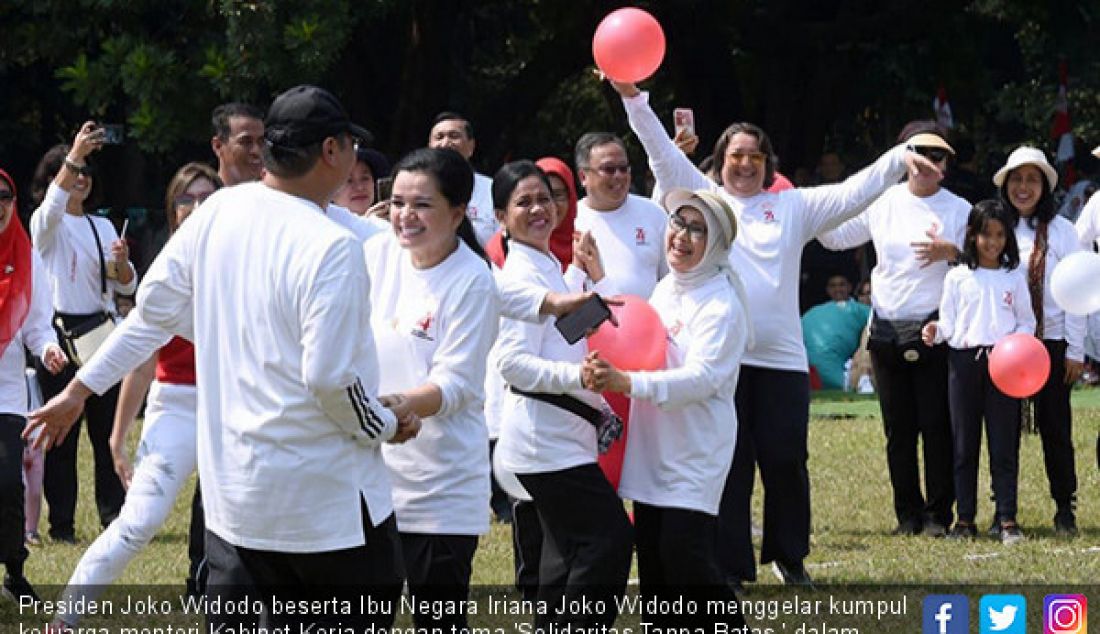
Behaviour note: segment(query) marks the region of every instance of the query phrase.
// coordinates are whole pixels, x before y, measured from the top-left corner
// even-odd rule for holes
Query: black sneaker
[[[1061,537],[1075,537],[1078,533],[1076,522],[1075,514],[1072,506],[1059,506],[1059,507],[1053,519],[1055,534]]]
[[[991,538],[996,539],[1000,539],[1001,533],[1001,523],[999,518],[995,515],[994,515],[989,528],[988,527],[987,535]]]
[[[786,585],[813,587],[812,580],[808,574],[802,562],[793,563],[785,563],[777,560],[773,562],[773,573]]]
[[[77,543],[74,532],[64,532],[60,531],[58,532],[50,531],[49,535],[52,541],[56,543],[61,543],[70,545],[74,545]]]
[[[891,535],[900,536],[914,536],[920,534],[922,530],[922,522],[917,518],[910,518],[900,522],[891,532]]]
[[[22,605],[24,599],[28,599],[34,603],[40,602],[40,599],[27,579],[23,576],[14,576],[6,574],[3,581],[2,592],[4,596]]]
[[[965,540],[972,540],[977,538],[977,528],[973,523],[969,523],[958,521],[948,534],[948,539]]]
[[[921,533],[924,537],[939,538],[944,538],[947,534],[947,527],[935,520],[931,519],[925,519]]]

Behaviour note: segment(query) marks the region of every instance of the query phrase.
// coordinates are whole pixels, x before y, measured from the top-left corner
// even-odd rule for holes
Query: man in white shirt
[[[449,148],[458,152],[469,162],[476,148],[476,142],[472,125],[464,116],[454,112],[445,111],[437,115],[433,121],[428,140],[428,148]],[[472,224],[478,243],[483,247],[500,227],[495,215],[491,192],[492,178],[474,171],[474,186],[470,201],[467,205],[466,214]]]
[[[261,176],[263,167],[261,155],[261,147],[264,133],[263,114],[256,106],[238,102],[231,102],[220,105],[213,110],[212,117],[213,135],[211,139],[211,147],[218,160],[218,176],[227,187],[241,183],[258,180]]]
[[[657,283],[668,271],[663,248],[668,219],[663,209],[651,201],[630,193],[631,169],[624,144],[618,136],[604,132],[590,132],[578,139],[575,150],[575,162],[580,181],[587,195],[578,202],[575,230],[591,237],[582,237],[582,242],[591,239],[595,241],[607,280],[604,284],[615,293],[636,295],[648,299]]]
[[[378,382],[377,360],[369,326],[369,285],[360,241],[341,227],[321,217],[333,193],[345,182],[355,159],[355,142],[369,133],[351,123],[339,102],[327,90],[301,85],[277,97],[265,120],[263,181],[220,190],[209,198],[170,241],[150,269],[138,296],[138,309],[144,320],[195,341],[198,393],[198,461],[207,521],[206,542],[210,592],[226,600],[259,595],[267,604],[266,626],[272,612],[273,588],[280,587],[279,600],[327,588],[354,588],[385,599],[397,598],[403,578],[388,478],[379,447],[383,441],[402,442],[418,433],[420,420],[408,413],[397,416],[372,397]],[[300,623],[327,623],[334,618],[359,627],[392,625],[392,614],[358,614],[358,600],[351,616],[302,615]],[[212,628],[227,617],[251,623],[258,615],[208,616]]]

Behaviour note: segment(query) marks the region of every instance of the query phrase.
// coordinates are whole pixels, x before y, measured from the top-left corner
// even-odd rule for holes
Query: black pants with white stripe
[[[755,468],[759,466],[764,492],[764,533],[760,559],[762,564],[778,560],[788,564],[800,564],[809,552],[810,514],[810,485],[807,467],[808,453],[807,444],[810,390],[808,373],[762,368],[742,365],[736,392],[736,406],[738,421],[737,443],[731,469],[726,481],[718,518],[718,557],[721,570],[727,580],[754,581],[757,577],[751,534],[751,499],[754,483]]]
[[[887,461],[893,493],[894,511],[899,524],[913,522],[919,527],[925,519],[931,519],[949,528],[953,518],[954,489],[951,428],[948,399],[947,345],[919,348],[919,359],[911,361],[904,359],[902,350],[893,344],[875,343],[870,353],[886,438]],[[922,446],[925,491],[926,495],[922,494],[920,471],[918,464],[918,441]]]
[[[960,521],[974,523],[977,509],[977,479],[982,436],[983,418],[988,436],[988,449],[993,491],[996,501],[996,516],[1002,521],[1016,520],[1021,402],[1004,394],[993,384],[988,371],[988,348],[970,348],[965,349],[950,349],[948,354],[949,374],[949,393],[954,450],[954,475],[957,500],[957,516]]]
[[[620,499],[596,463],[589,463],[558,471],[535,474],[518,474],[518,479],[531,496],[543,528],[543,548],[541,556],[539,598],[550,606],[549,614],[535,617],[536,628],[544,628],[551,624],[587,628],[613,625],[617,615],[615,599],[623,595],[630,567],[633,550],[633,530]],[[568,602],[588,600],[603,601],[607,608],[603,613],[585,614],[578,611],[554,612],[564,599]],[[549,584],[542,581],[561,578],[565,584]]]

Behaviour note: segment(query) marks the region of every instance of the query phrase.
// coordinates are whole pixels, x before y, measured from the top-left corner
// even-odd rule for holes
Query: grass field
[[[1028,540],[1009,549],[989,538],[964,543],[920,537],[893,537],[888,534],[895,524],[885,462],[884,441],[877,402],[873,397],[833,393],[814,396],[810,433],[810,466],[813,512],[812,551],[806,565],[818,584],[859,584],[862,588],[896,584],[929,585],[981,584],[998,586],[1007,584],[1094,585],[1100,577],[1100,487],[1095,451],[1097,431],[1100,426],[1100,389],[1085,389],[1074,392],[1074,435],[1079,483],[1078,538],[1055,538],[1050,522],[1055,508],[1049,497],[1038,436],[1026,436],[1022,442],[1019,505],[1019,520]],[[129,568],[119,583],[134,586],[182,584],[187,568],[186,547],[190,488],[180,497],[164,531]],[[81,500],[78,510],[78,546],[47,543],[34,549],[27,565],[27,577],[38,586],[64,585],[84,549],[98,533],[92,499],[90,448],[81,440]],[[489,534],[483,537],[474,564],[474,584],[506,587],[512,580],[510,526],[494,523]],[[984,528],[990,520],[988,468],[983,449],[978,521]],[[777,581],[768,569],[761,569],[754,596],[767,596]],[[760,515],[760,486],[753,503],[758,524]],[[12,608],[0,605],[0,622],[6,622]],[[44,517],[40,532],[48,528]],[[44,594],[57,592],[52,586]]]

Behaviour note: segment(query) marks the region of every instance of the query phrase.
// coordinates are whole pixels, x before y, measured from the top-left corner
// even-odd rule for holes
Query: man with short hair
[[[150,269],[139,292],[137,309],[144,320],[195,341],[198,395],[198,463],[205,505],[209,592],[227,600],[258,594],[269,605],[278,589],[280,599],[326,587],[396,600],[403,580],[388,476],[379,447],[383,441],[402,442],[417,434],[420,423],[413,413],[387,410],[375,397],[379,370],[369,323],[369,284],[360,241],[339,225],[322,218],[333,193],[345,182],[355,160],[356,139],[370,135],[351,123],[336,97],[315,86],[298,86],[277,97],[264,122],[262,181],[219,190],[203,203],[167,244]],[[393,614],[306,615],[294,623],[389,627]],[[210,614],[211,628],[227,618],[248,622],[253,619]]]
[[[636,295],[648,299],[657,283],[668,271],[664,250],[664,238],[669,219],[664,210],[650,200],[630,193],[631,169],[624,144],[618,136],[604,132],[591,132],[582,136],[575,146],[575,161],[581,185],[585,188],[586,196],[578,202],[575,231],[589,234],[595,242],[606,278],[601,284],[617,293]],[[589,238],[581,237],[582,243]]]
[[[455,112],[445,111],[436,116],[429,134],[428,147],[454,149],[469,162],[476,148],[476,144],[472,124],[463,116]],[[491,189],[493,179],[475,171],[473,192],[465,213],[472,224],[478,243],[483,246],[500,229],[494,210]]]
[[[213,135],[211,139],[211,146],[218,160],[218,174],[224,185],[228,187],[244,182],[258,180],[261,176],[263,165],[261,157],[261,145],[264,133],[263,114],[259,109],[251,105],[239,102],[231,102],[217,106],[212,113]]]

